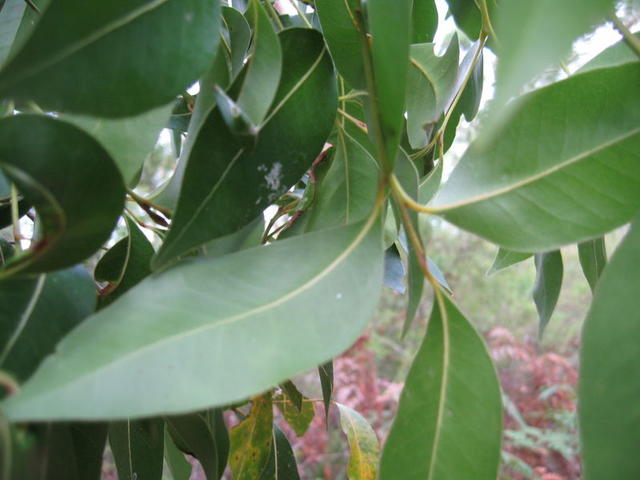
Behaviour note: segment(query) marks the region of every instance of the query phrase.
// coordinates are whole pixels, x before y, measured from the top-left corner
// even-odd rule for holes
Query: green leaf
[[[94,140],[81,130],[69,124],[50,117],[37,115],[18,115],[0,120],[0,165],[6,174],[17,186],[28,202],[35,206],[39,216],[42,236],[32,243],[31,249],[24,255],[15,257],[0,273],[0,278],[16,272],[31,273],[44,272],[63,268],[79,263],[95,252],[109,237],[123,208],[124,188],[121,175],[106,151]]]
[[[231,76],[235,77],[243,67],[244,63],[251,40],[251,29],[246,19],[239,11],[234,8],[222,6],[222,16],[223,24],[226,28],[226,38],[231,54]]]
[[[240,110],[246,114],[253,124],[258,125],[262,123],[277,93],[283,62],[283,54],[278,36],[273,29],[271,22],[264,8],[258,0],[250,0],[249,7],[246,12],[246,18],[253,30],[252,46],[241,90],[236,101]]]
[[[470,40],[474,40],[478,38],[481,32],[482,26],[482,17],[477,2],[465,0],[447,0],[450,15],[453,16],[455,22],[458,28],[463,31]]]
[[[433,41],[437,28],[439,19],[435,1],[433,0],[413,0],[412,21],[412,39],[411,43],[423,43]]]
[[[447,107],[450,102],[458,72],[459,50],[457,36],[453,37],[446,52],[441,58],[434,53],[434,44],[428,43],[411,45],[410,52],[411,64],[407,78],[407,93],[406,98],[407,120],[407,134],[412,148],[417,149],[424,147],[428,144],[432,129]]]
[[[141,479],[158,480],[162,479],[164,443],[164,422],[158,418],[145,420],[129,420],[112,423],[109,428],[109,441],[117,467],[119,480],[136,480]]]
[[[251,148],[255,142],[258,131],[258,128],[253,124],[251,120],[238,104],[231,99],[217,84],[214,88],[216,99],[216,105],[221,116],[231,134],[235,136],[238,142],[248,148]]]
[[[578,244],[579,260],[584,274],[589,284],[592,291],[595,290],[597,282],[607,262],[606,246],[604,236],[596,239]]]
[[[491,275],[529,258],[534,254],[522,252],[516,252],[508,250],[501,248],[499,248],[493,263],[489,270],[488,269],[487,275]]]
[[[585,480],[598,480],[603,478],[632,479],[640,477],[640,464],[635,457],[636,447],[640,442],[640,418],[638,414],[638,399],[640,395],[640,372],[638,366],[638,339],[640,335],[640,311],[637,306],[640,277],[640,223],[636,219],[631,229],[612,257],[597,285],[592,305],[583,328],[579,379],[579,416]]]
[[[62,418],[88,419],[178,413],[228,404],[264,390],[334,357],[350,346],[360,335],[376,305],[382,282],[383,260],[379,219],[371,217],[367,222],[299,236],[263,247],[246,250],[219,258],[194,258],[159,275],[151,276],[86,321],[59,344],[56,354],[47,359],[18,395],[12,396],[3,405],[6,415],[13,420]],[[284,265],[296,265],[284,275],[273,276]],[[100,338],[104,348],[95,349],[94,338]],[[354,272],[358,272],[358,289],[353,289]],[[172,389],[166,389],[167,378],[172,378]],[[280,352],[278,360],[274,362],[274,352]]]
[[[24,0],[7,0],[4,4],[0,13],[0,65],[2,65],[8,57],[15,39],[25,11],[26,3]]]
[[[458,226],[490,240],[504,248],[519,251],[541,251],[555,249],[565,244],[582,241],[598,236],[629,221],[636,213],[640,204],[640,95],[637,85],[640,81],[640,64],[628,64],[623,66],[596,70],[575,76],[524,96],[508,126],[489,142],[472,144],[433,202],[434,211]]]
[[[275,424],[273,430],[272,446],[269,461],[258,480],[300,480],[294,453],[287,437]]]
[[[357,0],[346,0],[338,2],[331,0],[316,0],[315,4],[325,40],[338,71],[352,88],[361,89],[366,89],[367,85],[365,77],[362,55],[363,46],[362,33],[364,29],[360,23],[361,18],[357,11]]]
[[[289,396],[289,402],[285,396],[279,395],[273,400],[277,400],[276,405],[289,425],[293,428],[297,436],[303,436],[309,428],[312,421],[315,416],[315,410],[312,402],[305,398],[301,398],[301,407],[298,409]]]
[[[300,413],[302,409],[304,397],[297,387],[291,380],[286,380],[288,381],[282,383],[280,386],[284,394],[294,407],[297,412]]]
[[[97,140],[112,157],[119,169],[126,184],[131,185],[137,177],[146,159],[153,150],[161,131],[168,123],[173,107],[173,102],[136,116],[122,119],[99,118],[79,115],[64,115],[62,118],[84,130]]]
[[[560,250],[536,254],[534,258],[536,269],[536,279],[532,295],[535,303],[539,319],[539,335],[541,336],[552,315],[558,300],[562,286],[563,272],[563,263]]]
[[[261,477],[261,473],[268,465],[272,443],[273,417],[271,396],[270,392],[262,396],[254,397],[250,415],[239,424],[231,430],[230,436],[231,442],[230,465],[234,480],[255,480]]]
[[[411,39],[411,20],[412,0],[397,0],[393,2],[386,0],[368,0],[367,5],[369,32],[372,36],[371,47],[372,73],[375,80],[374,90],[370,92],[373,114],[378,116],[381,130],[374,135],[380,135],[386,159],[380,159],[385,169],[392,170],[400,140],[404,121],[405,92],[409,63],[409,47]]]
[[[201,464],[206,475],[207,480],[216,480],[220,477],[219,472],[224,471],[224,461],[220,469],[218,454],[218,450],[215,436],[207,419],[203,413],[195,413],[185,415],[168,417],[166,419],[167,427],[168,431],[176,445],[181,451],[190,455],[197,459]]]
[[[403,295],[406,290],[404,283],[404,278],[406,273],[402,261],[401,257],[396,246],[393,245],[385,250],[385,256],[384,285]]]
[[[0,281],[0,339],[0,369],[9,373],[20,382],[27,379],[35,370],[45,356],[53,352],[57,342],[95,310],[95,288],[87,272],[80,266],[71,269],[27,278],[11,278]]]
[[[500,388],[496,372],[482,339],[453,303],[443,294],[444,312],[435,301],[425,339],[412,365],[401,396],[397,415],[385,445],[380,466],[380,479],[426,480],[453,479],[496,480],[499,461],[502,417]]]
[[[631,49],[626,41],[623,39],[602,52],[579,69],[576,73],[583,73],[590,70],[601,68],[605,68],[640,61],[638,55]],[[640,38],[640,34],[636,34],[636,37]]]
[[[190,155],[183,183],[184,194],[180,198],[170,231],[153,264],[158,267],[208,241],[237,231],[252,220],[265,208],[298,181],[320,152],[329,134],[335,118],[337,97],[334,75],[330,59],[318,32],[310,29],[291,29],[281,32],[280,39],[283,50],[283,72],[274,107],[260,129],[255,147],[249,150],[230,135],[218,110],[214,110],[201,128]],[[322,92],[322,102],[318,101],[316,92]],[[246,193],[238,197],[237,190],[241,189]]]
[[[442,179],[443,167],[443,162],[439,160],[432,169],[419,184],[418,189],[418,198],[420,203],[425,204],[429,202],[436,194],[440,187]]]
[[[318,367],[319,379],[320,379],[323,401],[325,412],[325,420],[328,424],[328,419],[332,396],[334,380],[333,369],[333,360],[331,360],[323,364]]]
[[[164,457],[170,472],[173,480],[189,480],[192,472],[192,466],[186,459],[184,455],[177,447],[171,438],[168,428],[165,423],[164,446]]]
[[[380,448],[378,440],[375,433],[372,428],[364,417],[354,410],[337,402],[338,409],[340,413],[340,421],[342,429],[347,436],[350,449],[350,454],[348,468],[347,472],[349,480],[373,480],[377,479],[378,464],[380,453]]]
[[[134,0],[127,2],[87,2],[79,4],[74,0],[56,0],[45,9],[34,31],[22,47],[0,72],[0,95],[21,100],[33,100],[46,110],[75,112],[110,117],[135,115],[167,103],[205,72],[216,52],[219,26],[219,2],[214,0]],[[175,68],[174,59],[180,59],[180,68]]]

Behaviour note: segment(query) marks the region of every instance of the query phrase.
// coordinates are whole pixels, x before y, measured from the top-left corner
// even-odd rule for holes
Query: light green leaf
[[[230,436],[231,442],[230,465],[234,480],[255,480],[261,478],[261,472],[267,468],[273,441],[273,418],[271,393],[269,392],[264,395],[253,399],[250,415],[239,424],[231,430]]]
[[[0,281],[0,365],[0,369],[11,374],[19,383],[27,379],[47,355],[53,352],[56,345],[65,335],[95,310],[95,289],[88,273],[80,266],[68,270],[26,278],[11,278]]]
[[[171,438],[166,425],[165,426],[165,430],[164,439],[165,443],[164,454],[165,459],[173,480],[189,480],[192,472],[192,466],[186,459],[184,455],[177,447]]]
[[[432,169],[420,182],[418,188],[418,198],[420,203],[425,204],[429,202],[436,194],[440,187],[442,179],[443,167],[443,162],[438,160],[436,164]]]
[[[173,102],[136,116],[122,119],[99,118],[79,115],[63,115],[63,119],[83,129],[99,142],[112,157],[119,169],[126,183],[131,185],[137,177],[146,159],[153,150],[161,131],[167,124],[174,106]]]
[[[4,97],[34,101],[46,110],[65,111],[111,117],[134,115],[165,104],[190,85],[207,70],[216,52],[219,26],[219,2],[215,0],[131,0],[127,2],[78,2],[74,0],[55,0],[45,9],[33,33],[0,72],[0,94]],[[180,68],[175,68],[174,59],[180,59]]]
[[[354,410],[342,404],[337,403],[338,409],[340,413],[340,421],[342,429],[347,436],[350,449],[350,454],[348,468],[347,472],[349,480],[373,480],[377,479],[378,464],[380,453],[380,446],[375,433],[372,428],[364,417]]]
[[[434,53],[434,44],[428,43],[411,45],[410,52],[411,64],[407,78],[406,108],[407,112],[407,134],[412,148],[417,149],[424,147],[428,144],[431,131],[443,113],[450,102],[455,85],[458,71],[459,51],[458,39],[455,35],[449,45],[446,52],[441,58]]]
[[[385,260],[384,283],[386,286],[401,294],[405,294],[406,288],[404,282],[404,278],[406,273],[400,254],[395,245],[393,245],[385,250]]]
[[[449,221],[508,249],[527,252],[555,249],[565,244],[582,241],[598,236],[629,221],[639,209],[640,201],[640,91],[637,87],[640,81],[640,64],[627,64],[622,66],[596,70],[572,77],[524,96],[509,125],[488,143],[472,144],[433,202],[433,210]]]
[[[508,250],[501,248],[499,248],[493,263],[489,270],[488,269],[487,275],[491,275],[509,267],[515,264],[523,261],[531,257],[534,254],[522,252],[516,252]]]
[[[152,264],[159,267],[208,241],[237,231],[248,223],[295,183],[311,165],[314,158],[320,153],[329,134],[335,118],[337,95],[332,65],[319,33],[310,29],[288,29],[279,34],[284,56],[284,68],[274,107],[260,129],[255,147],[251,149],[237,141],[228,131],[218,110],[214,110],[201,128],[192,150],[185,172],[181,197],[165,242]],[[238,188],[246,192],[241,196],[237,195]],[[318,92],[322,92],[322,101],[318,101]]]
[[[443,294],[444,312],[435,301],[425,339],[412,365],[401,396],[398,412],[385,446],[380,465],[380,479],[426,480],[455,479],[496,480],[498,470],[502,421],[501,394],[497,375],[482,339],[453,303]]]
[[[578,244],[579,260],[584,274],[589,284],[592,291],[594,290],[598,280],[607,262],[606,246],[604,236],[596,239]]]
[[[178,413],[227,404],[260,392],[332,358],[350,346],[360,335],[376,305],[382,282],[383,260],[379,219],[371,217],[367,222],[300,236],[218,258],[194,258],[159,275],[151,276],[86,321],[59,344],[56,354],[48,358],[21,391],[2,405],[10,419],[88,419]],[[291,265],[286,275],[272,275],[284,265]],[[100,338],[102,347],[97,349],[92,339]],[[167,377],[172,379],[172,389],[166,390]],[[359,289],[352,289],[356,274]]]
[[[9,55],[25,11],[26,3],[24,0],[6,0],[0,12],[0,65],[3,64]]]
[[[164,422],[160,419],[150,419],[146,420],[129,420],[112,423],[109,427],[109,441],[117,467],[119,480],[161,480],[163,468],[164,436]]]
[[[315,414],[315,410],[312,402],[303,397],[301,400],[301,408],[299,409],[293,404],[291,398],[287,402],[287,397],[280,395],[273,400],[277,400],[276,405],[289,425],[293,428],[297,436],[301,436],[305,434],[314,418]]]
[[[640,477],[640,465],[636,457],[637,447],[640,443],[640,417],[638,407],[640,395],[640,371],[638,361],[638,339],[640,335],[640,311],[638,307],[638,286],[640,282],[640,222],[636,219],[631,229],[612,257],[597,285],[592,305],[583,328],[579,379],[579,414],[584,475],[585,480],[616,479],[634,479]]]
[[[412,35],[412,43],[423,43],[433,41],[438,24],[438,12],[436,6],[436,2],[433,0],[414,0],[413,3],[412,18],[413,22]]]
[[[561,291],[563,276],[563,264],[561,252],[557,250],[549,252],[536,254],[534,258],[536,269],[536,279],[533,291],[533,297],[539,319],[539,335],[542,336],[545,328],[549,321],[557,303]]]
[[[68,267],[84,260],[96,251],[109,237],[123,208],[125,191],[121,176],[112,159],[98,143],[78,128],[50,117],[38,115],[17,115],[0,120],[0,166],[38,213],[41,226],[41,235],[25,254],[13,258],[0,273],[0,278],[16,272],[29,273],[45,272]]]

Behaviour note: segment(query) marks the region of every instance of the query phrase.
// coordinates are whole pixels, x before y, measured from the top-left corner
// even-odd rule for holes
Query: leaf
[[[380,125],[379,140],[384,147],[385,158],[380,160],[383,167],[388,171],[393,169],[404,121],[404,113],[406,82],[409,64],[409,48],[411,37],[411,21],[412,0],[397,0],[393,2],[386,0],[368,0],[367,7],[369,29],[372,36],[371,47],[372,72],[375,80],[374,91],[369,85],[372,107],[378,117]]]
[[[82,131],[69,124],[50,117],[37,115],[17,115],[0,120],[0,165],[9,179],[15,183],[28,202],[35,206],[39,216],[42,236],[32,243],[31,249],[24,255],[15,257],[0,273],[1,278],[17,272],[34,273],[50,271],[68,267],[84,260],[96,251],[109,237],[123,208],[124,190],[121,176],[110,157],[98,143]]]
[[[290,379],[280,385],[283,392],[294,407],[297,412],[300,413],[302,409],[304,397],[297,387]]]
[[[640,423],[637,400],[640,396],[640,378],[637,353],[638,349],[637,340],[640,335],[640,311],[637,307],[638,293],[637,287],[640,281],[640,234],[639,221],[635,220],[629,232],[612,257],[598,282],[593,301],[583,328],[579,379],[579,415],[584,471],[584,479],[589,480],[608,478],[631,479],[640,476],[640,465],[634,457],[637,446],[640,442]]]
[[[166,241],[152,264],[159,267],[207,241],[235,232],[251,221],[265,208],[298,181],[321,150],[335,120],[336,102],[335,80],[330,60],[318,32],[310,29],[288,29],[280,34],[284,68],[274,107],[260,129],[255,149],[247,149],[233,138],[226,128],[218,110],[214,110],[201,128],[190,155],[181,190],[188,193],[181,196]],[[239,187],[246,193],[241,196],[236,195]],[[322,102],[317,99],[318,92],[322,92]]]
[[[49,111],[66,111],[108,117],[132,116],[167,103],[194,82],[209,66],[216,52],[219,26],[219,2],[212,0],[134,0],[127,2],[87,2],[79,4],[74,0],[56,0],[45,9],[33,33],[0,72],[0,96],[32,101]],[[180,59],[180,69],[174,66],[174,59]]]
[[[378,219],[371,217],[367,222],[300,236],[218,258],[195,258],[158,275],[150,276],[109,306],[91,317],[59,344],[56,354],[48,358],[21,391],[2,404],[7,417],[17,421],[54,418],[101,419],[181,413],[230,403],[260,392],[332,358],[346,349],[358,338],[375,308],[381,287],[383,273],[381,235]],[[296,265],[284,275],[273,276],[284,265]],[[353,289],[353,272],[358,272],[359,289]],[[95,349],[95,338],[100,338],[104,348]],[[167,378],[172,378],[172,389],[166,389]],[[274,351],[283,356],[274,361]]]
[[[345,0],[338,2],[331,0],[316,0],[315,4],[325,40],[337,69],[351,87],[357,89],[367,89],[362,56],[363,44],[362,36],[365,28],[360,24],[360,16],[357,10],[357,0]]]
[[[333,360],[331,360],[319,366],[318,365],[318,370],[322,393],[323,401],[325,412],[325,420],[328,429],[328,419],[331,402],[334,381],[333,368]]]
[[[189,480],[192,472],[192,466],[186,459],[183,453],[177,448],[168,431],[168,428],[165,423],[164,446],[164,457],[170,472],[173,480]]]
[[[404,283],[405,271],[400,255],[396,247],[392,245],[391,247],[385,250],[384,277],[384,284],[388,287],[401,294],[404,294],[406,290]]]
[[[79,115],[64,115],[62,118],[84,130],[100,143],[111,156],[119,169],[126,183],[132,185],[140,171],[146,159],[153,150],[161,131],[168,123],[173,107],[173,102],[136,116],[122,119],[99,118]]]
[[[420,203],[425,204],[429,202],[436,194],[440,187],[442,179],[443,165],[443,161],[438,161],[436,165],[432,169],[419,184],[418,189],[418,198]]]
[[[109,428],[109,441],[117,467],[119,480],[136,480],[141,479],[158,480],[162,479],[164,443],[164,423],[160,418],[144,420],[129,420],[112,423]]]
[[[578,244],[579,259],[584,274],[589,284],[592,291],[594,291],[598,280],[607,262],[606,246],[604,236],[596,239]]]
[[[294,453],[290,444],[285,434],[274,424],[273,433],[272,444],[269,461],[259,480],[300,480]]]
[[[224,464],[218,457],[218,449],[215,436],[211,429],[206,417],[201,413],[193,413],[185,415],[168,417],[164,420],[166,420],[168,431],[176,445],[180,450],[196,458],[202,466],[208,480],[217,480],[221,475],[224,470]]]
[[[253,124],[258,125],[262,123],[278,91],[281,69],[283,62],[283,54],[278,36],[275,32],[264,8],[258,0],[250,0],[246,13],[246,17],[253,31],[252,46],[242,87],[236,101],[240,110],[246,114]]]
[[[413,22],[412,29],[412,39],[411,43],[423,43],[433,41],[438,25],[438,13],[435,1],[433,0],[414,0],[413,4],[412,17]]]
[[[460,227],[488,239],[506,249],[529,252],[556,249],[565,244],[582,241],[598,236],[629,221],[638,210],[640,202],[640,163],[638,154],[640,138],[640,95],[637,88],[640,77],[640,64],[628,64],[618,67],[596,70],[575,76],[526,95],[507,127],[488,143],[472,144],[432,203],[434,211]]]
[[[410,52],[411,64],[407,78],[407,93],[406,98],[407,120],[407,134],[412,148],[417,149],[424,147],[428,144],[431,131],[440,117],[444,113],[452,95],[458,70],[459,50],[457,36],[454,36],[449,45],[446,52],[441,58],[434,53],[434,44],[428,43],[411,45]]]
[[[397,415],[385,445],[380,466],[380,479],[426,480],[453,479],[494,480],[497,476],[499,461],[502,417],[500,388],[496,372],[482,339],[453,303],[442,294],[443,309],[435,302],[425,339],[413,362],[402,393]]]
[[[243,66],[251,40],[251,29],[243,14],[234,8],[229,7],[222,5],[222,16],[223,24],[226,28],[226,32],[228,36],[228,42],[231,53],[231,76],[234,77],[239,73]]]
[[[580,68],[576,73],[584,73],[584,72],[600,68],[606,68],[639,61],[638,55],[631,49],[626,41],[623,39],[612,46],[603,51]],[[640,38],[640,34],[636,34],[636,37]]]
[[[25,11],[26,2],[23,0],[7,0],[4,4],[0,13],[0,65],[3,64],[9,55]]]
[[[254,397],[250,415],[239,424],[231,430],[230,436],[231,442],[230,465],[234,480],[258,480],[262,471],[267,467],[272,446],[272,432],[273,420],[271,392],[259,397]]]
[[[481,14],[477,2],[465,0],[447,0],[449,7],[449,11],[453,18],[458,28],[464,32],[467,37],[471,40],[477,39],[480,34],[482,27],[482,21]],[[487,3],[491,2],[493,0],[487,0]]]
[[[533,298],[539,318],[539,336],[541,337],[544,330],[549,321],[557,303],[561,291],[563,275],[563,263],[560,250],[536,254],[534,258],[537,273],[533,293]]]
[[[375,480],[377,477],[378,463],[380,454],[380,448],[378,440],[374,431],[367,421],[356,411],[344,405],[337,403],[338,409],[340,413],[340,422],[343,430],[347,436],[350,449],[350,454],[348,468],[348,476],[349,480]]]
[[[87,272],[80,266],[71,269],[27,278],[11,278],[0,281],[0,339],[0,369],[9,373],[20,382],[27,379],[35,370],[45,356],[53,352],[57,342],[95,310],[95,289]]]
[[[501,248],[499,248],[493,263],[487,273],[487,276],[496,273],[513,265],[517,263],[521,262],[529,258],[534,254],[522,252],[516,252],[508,250]]]
[[[309,428],[315,416],[315,410],[312,402],[305,398],[301,398],[301,406],[300,410],[291,400],[287,401],[285,397],[281,395],[275,397],[276,405],[289,425],[292,427],[298,437],[303,436]]]

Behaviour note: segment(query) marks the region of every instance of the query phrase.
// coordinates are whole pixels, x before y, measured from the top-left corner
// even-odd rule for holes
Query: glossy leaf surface
[[[622,66],[591,71],[525,95],[507,128],[488,144],[471,146],[433,202],[434,209],[450,222],[490,240],[507,249],[528,252],[554,249],[565,244],[590,239],[629,221],[638,210],[640,202],[640,95],[637,85],[640,80],[640,65],[628,64]]]
[[[44,12],[33,33],[19,51],[0,72],[0,92],[1,96],[34,101],[46,110],[67,111],[113,117],[133,115],[167,103],[191,84],[209,67],[217,47],[219,20],[219,2],[215,0],[141,0],[79,3],[74,0],[55,0]],[[172,61],[181,58],[180,68],[174,68]]]
[[[453,303],[446,296],[443,300],[445,307],[444,312],[435,304],[428,326],[426,337],[415,358],[400,399],[399,410],[385,445],[380,467],[380,479],[433,480],[457,478],[471,478],[479,480],[492,480],[496,479],[500,455],[501,425],[502,421],[501,396],[497,375],[482,339]]]
[[[350,450],[349,462],[347,471],[349,480],[375,480],[377,476],[380,448],[378,440],[375,433],[372,428],[364,417],[354,410],[344,405],[337,403],[340,414],[340,420],[341,426],[347,437]]]

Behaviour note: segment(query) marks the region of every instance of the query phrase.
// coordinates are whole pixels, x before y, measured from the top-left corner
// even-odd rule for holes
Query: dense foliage
[[[496,369],[481,336],[455,302],[453,293],[433,260],[423,218],[435,215],[500,247],[493,271],[533,257],[538,274],[534,294],[541,336],[557,303],[564,270],[560,247],[577,243],[584,273],[594,293],[582,336],[578,402],[584,479],[640,479],[635,451],[640,443],[639,311],[635,303],[640,275],[640,42],[616,16],[612,0],[447,0],[458,30],[439,56],[433,39],[440,23],[434,0],[232,0],[141,0],[85,2],[70,0],[0,1],[0,228],[0,285],[1,479],[99,479],[107,441],[121,480],[189,479],[192,467],[183,454],[197,458],[208,480],[230,474],[237,480],[300,478],[289,434],[303,436],[319,412],[337,411],[350,448],[349,479],[496,479],[501,456],[503,401]],[[410,369],[384,449],[362,414],[332,399],[334,358],[351,346],[364,331],[384,285],[408,292],[403,334],[409,333],[425,289],[435,298],[426,334]],[[625,38],[581,68],[543,86],[533,82],[548,67],[561,66],[572,42],[609,18]],[[447,157],[461,119],[474,120],[482,103],[486,49],[497,55],[495,96],[482,114],[478,135],[450,174]],[[172,142],[178,162],[160,189],[149,193],[140,175],[159,136]],[[316,367],[323,399],[305,398],[291,378]],[[626,225],[628,232],[609,262],[602,235]]]

